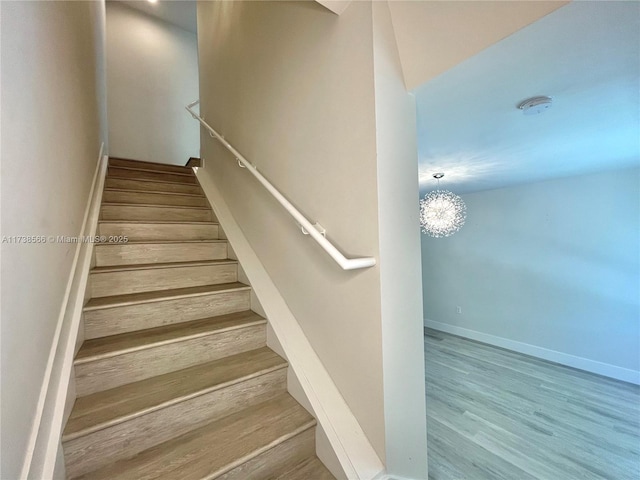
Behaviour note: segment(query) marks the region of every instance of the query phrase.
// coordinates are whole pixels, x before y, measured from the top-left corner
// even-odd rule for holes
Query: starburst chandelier
[[[447,237],[454,234],[464,225],[466,217],[466,205],[460,196],[456,195],[449,191],[439,189],[439,180],[444,177],[444,173],[436,173],[432,175],[438,182],[437,189],[426,194],[424,198],[420,200],[420,222],[423,233],[433,237]]]

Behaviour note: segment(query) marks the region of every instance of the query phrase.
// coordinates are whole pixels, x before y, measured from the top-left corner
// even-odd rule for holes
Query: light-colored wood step
[[[164,240],[156,241],[131,241],[124,243],[111,243],[96,244],[95,249],[96,266],[132,265],[141,264],[181,262],[226,259],[228,255],[226,240],[170,241]]]
[[[85,334],[85,339],[91,339],[162,326],[228,314],[244,315],[250,308],[250,287],[241,283],[236,282],[227,284],[210,285],[186,288],[95,298],[90,299],[85,306],[83,311]]]
[[[79,351],[74,362],[77,396],[83,396],[192,366],[261,347],[266,344],[266,320],[255,314],[240,316],[233,318],[211,318],[181,323],[85,341]]]
[[[154,205],[137,205],[118,203],[102,203],[100,218],[103,220],[126,220],[157,221],[213,221],[214,219],[211,209],[200,207],[186,207]]]
[[[154,170],[149,170],[136,168],[122,167],[114,167],[110,166],[108,169],[108,177],[118,178],[139,179],[155,180],[189,184],[197,184],[197,180],[193,173],[184,174],[171,172],[165,172]]]
[[[276,480],[335,480],[335,478],[316,456],[312,456],[302,461],[292,469],[283,474],[278,476]]]
[[[143,169],[156,170],[166,172],[170,172],[188,174],[192,173],[192,169],[183,165],[179,165],[159,163],[137,160],[109,157],[109,166],[118,167],[123,167]]]
[[[278,476],[281,472],[289,469],[294,465],[314,454],[315,450],[315,428],[310,428],[284,441],[239,465],[226,473],[216,477],[216,480],[255,480],[272,479]]]
[[[286,391],[286,361],[266,347],[257,349],[126,385],[80,398],[76,400],[63,436],[67,476],[74,477],[135,454],[210,422],[271,399]]]
[[[209,207],[205,196],[200,195],[166,192],[159,193],[142,191],[137,191],[117,189],[105,189],[103,195],[103,202],[114,203],[144,204],[161,205],[182,206]]]
[[[105,185],[105,188],[110,188],[128,190],[181,193],[194,194],[203,194],[202,188],[198,185],[194,185],[181,183],[146,180],[138,180],[114,177],[107,177]]]
[[[314,432],[315,420],[287,393],[273,399],[226,417],[139,453],[131,458],[119,461],[89,473],[81,478],[98,480],[103,479],[135,480],[144,479],[175,479],[186,480],[207,479],[244,480],[269,478],[298,463],[314,449]]]
[[[218,239],[219,233],[219,227],[217,223],[209,222],[189,222],[167,221],[146,222],[144,221],[103,221],[99,222],[98,230],[99,234],[109,237],[114,237],[125,236],[130,241],[180,240],[209,240]]]
[[[96,267],[90,271],[90,278],[91,294],[92,298],[135,293],[207,285],[237,282],[237,261],[228,259],[220,260],[135,265],[121,266]]]

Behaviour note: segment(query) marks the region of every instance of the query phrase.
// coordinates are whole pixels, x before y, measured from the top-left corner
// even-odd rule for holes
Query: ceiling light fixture
[[[551,108],[552,104],[552,98],[547,96],[536,96],[523,101],[518,105],[518,109],[522,110],[525,115],[534,115],[539,114]]]
[[[157,3],[158,0],[148,0],[149,3],[153,3],[153,4]]]
[[[439,189],[439,180],[444,177],[444,173],[436,173],[432,175],[438,182],[437,189],[426,194],[424,198],[420,200],[420,223],[422,232],[432,237],[448,237],[459,231],[464,224],[466,219],[466,205],[460,196],[456,195],[449,191]]]

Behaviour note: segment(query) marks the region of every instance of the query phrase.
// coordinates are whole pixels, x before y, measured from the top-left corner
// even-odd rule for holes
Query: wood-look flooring
[[[640,387],[621,382],[429,329],[425,329],[425,351],[427,408],[429,479],[436,480],[603,480],[640,480]]]

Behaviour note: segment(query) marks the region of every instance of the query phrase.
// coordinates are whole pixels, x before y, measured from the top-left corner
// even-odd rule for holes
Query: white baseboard
[[[406,477],[402,477],[395,475],[390,475],[384,472],[383,472],[378,475],[371,480],[417,480]]]
[[[59,315],[41,388],[36,411],[20,476],[21,479],[33,478],[44,479],[54,478],[54,472],[59,452],[67,397],[72,371],[74,352],[79,330],[85,293],[93,249],[93,243],[78,242]],[[96,232],[108,157],[103,155],[104,142],[101,146],[82,225],[79,233],[81,237],[94,236]]]
[[[425,319],[423,323],[426,327],[463,337],[528,355],[552,362],[634,384],[640,384],[640,371],[633,370],[553,350],[484,333],[436,321]]]
[[[205,169],[199,168],[196,174],[222,228],[241,264],[246,275],[266,314],[270,324],[316,416],[318,422],[326,435],[347,478],[351,480],[371,480],[384,471],[383,465],[355,417],[344,400],[336,386],[312,347],[302,329],[232,215],[217,186]]]

